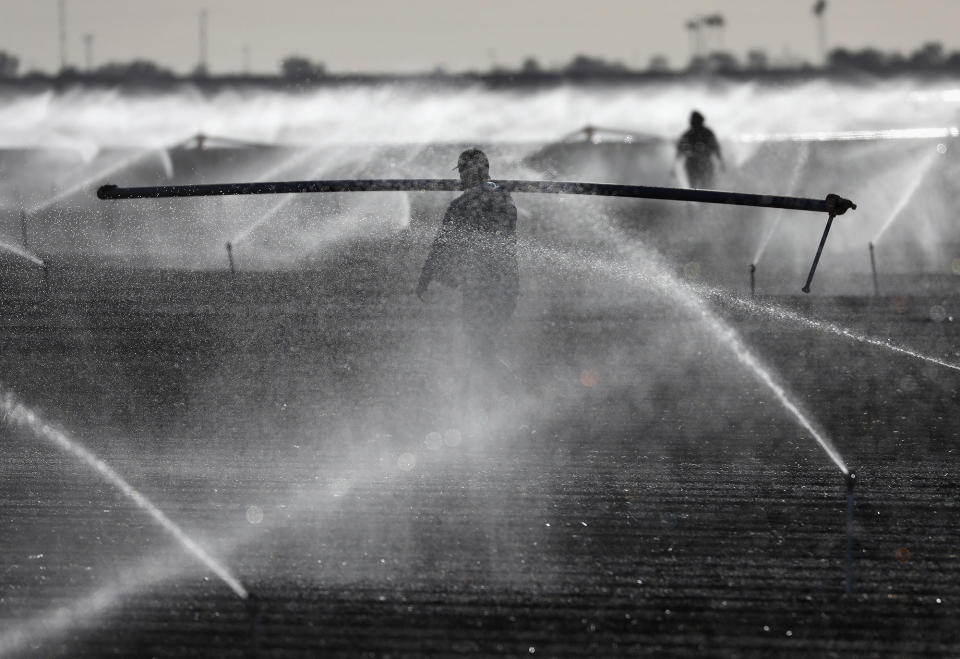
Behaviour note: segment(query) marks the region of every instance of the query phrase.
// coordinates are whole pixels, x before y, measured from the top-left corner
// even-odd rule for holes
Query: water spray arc
[[[711,288],[697,288],[699,294],[754,312],[764,313],[782,321],[788,321],[826,332],[861,343],[877,347],[935,365],[960,372],[960,364],[952,363],[882,338],[868,335],[830,322],[817,320],[779,306],[745,299],[723,289]]]
[[[0,250],[9,252],[33,264],[42,268],[46,265],[41,258],[24,247],[19,247],[1,240],[0,241]]]
[[[47,441],[63,451],[79,459],[147,513],[163,528],[174,537],[177,542],[218,577],[240,598],[246,600],[249,595],[248,591],[230,571],[214,558],[146,497],[91,451],[71,438],[67,434],[56,429],[45,422],[33,411],[20,402],[13,393],[0,388],[0,413],[3,419],[12,425],[25,428],[38,438]]]
[[[776,208],[827,213],[829,217],[806,282],[802,290],[808,293],[834,218],[856,207],[856,203],[832,193],[822,199],[751,194],[719,191],[611,184],[518,180],[499,180],[495,182],[509,192],[564,194],[651,199]],[[98,198],[108,200],[154,198],[297,193],[364,192],[404,191],[413,192],[447,191],[452,192],[462,191],[462,182],[451,179],[349,179],[345,180],[329,180],[136,187],[121,187],[109,184],[101,186],[97,191]]]
[[[751,295],[755,295],[755,285],[756,267],[763,256],[773,236],[779,227],[783,217],[782,209],[764,233],[750,264]],[[798,159],[792,170],[789,186],[790,193],[794,194],[804,171],[810,155],[810,144],[804,143],[800,151]]]
[[[172,166],[166,146],[133,154],[105,167],[99,171],[83,180],[74,184],[42,201],[26,211],[27,215],[43,212],[64,200],[87,189],[98,181],[102,181],[106,177],[111,176],[148,158],[155,157],[159,159],[168,177],[172,175]]]
[[[893,210],[890,214],[887,219],[871,240],[871,244],[876,245],[880,239],[890,227],[900,216],[910,202],[925,179],[928,172],[939,155],[939,151],[935,151],[929,154],[919,167],[916,174],[904,191]]]

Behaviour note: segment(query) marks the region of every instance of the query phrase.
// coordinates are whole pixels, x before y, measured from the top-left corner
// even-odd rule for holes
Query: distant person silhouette
[[[519,275],[516,240],[517,210],[508,192],[489,178],[489,161],[480,149],[468,149],[460,154],[456,168],[459,172],[464,192],[448,207],[420,275],[416,293],[423,302],[429,283],[435,279],[449,286],[460,289],[462,296],[462,322],[468,356],[468,372],[464,382],[464,392],[467,404],[480,404],[489,410],[491,397],[496,393],[495,375],[498,370],[495,349],[497,339],[502,334],[514,311],[519,293]]]
[[[719,144],[712,130],[704,125],[704,116],[696,110],[690,114],[690,127],[680,138],[677,144],[677,160],[684,158],[684,165],[690,187],[700,189],[713,187],[715,174],[713,159],[715,157],[723,169],[723,161]]]

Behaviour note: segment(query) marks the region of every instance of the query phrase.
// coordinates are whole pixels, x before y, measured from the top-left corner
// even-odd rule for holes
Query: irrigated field
[[[713,305],[859,474],[855,513],[854,594],[844,595],[844,481],[839,470],[752,372],[742,367],[690,309],[677,309],[667,297],[628,290],[591,292],[589,283],[530,281],[501,352],[506,363],[496,407],[487,419],[462,421],[458,399],[462,365],[455,295],[444,293],[426,307],[410,293],[424,249],[401,242],[389,259],[376,246],[360,245],[302,271],[273,274],[115,270],[67,264],[53,270],[48,296],[27,275],[8,274],[0,288],[0,378],[7,393],[95,452],[224,563],[262,603],[259,616],[118,490],[23,424],[0,427],[0,653],[40,656],[427,656],[957,656],[960,652],[960,533],[958,529],[960,372],[739,307]],[[957,285],[950,281],[910,298],[777,298],[765,301],[904,344],[950,363],[960,362]]]

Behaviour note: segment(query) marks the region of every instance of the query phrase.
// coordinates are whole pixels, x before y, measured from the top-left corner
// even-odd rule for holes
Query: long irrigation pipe
[[[829,194],[823,199],[752,194],[707,190],[593,183],[515,180],[497,180],[496,184],[509,192],[563,194],[652,199],[775,208],[826,213],[829,217],[806,283],[802,290],[808,292],[824,245],[834,217],[856,208],[856,204],[835,194]],[[432,192],[454,192],[463,190],[462,181],[454,179],[350,179],[346,180],[309,180],[305,181],[199,184],[142,187],[121,187],[109,184],[97,189],[97,197],[105,200],[296,193],[370,192],[381,191]]]

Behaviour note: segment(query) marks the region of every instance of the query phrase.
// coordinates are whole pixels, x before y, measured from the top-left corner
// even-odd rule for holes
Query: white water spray
[[[0,249],[14,254],[37,265],[42,267],[45,265],[43,260],[25,248],[10,244],[0,240]]]
[[[878,244],[879,239],[898,218],[907,205],[911,200],[922,183],[931,167],[940,154],[936,150],[926,157],[918,169],[914,177],[905,189],[903,194],[886,221],[878,231],[870,242],[874,245]]]
[[[858,342],[874,346],[953,370],[960,371],[960,365],[949,362],[882,338],[872,336],[826,321],[817,320],[788,309],[768,303],[762,303],[746,299],[728,291],[716,288],[702,288],[700,293],[753,312],[765,313],[779,320],[800,324]]]
[[[131,155],[103,168],[92,175],[79,182],[74,184],[50,197],[28,210],[31,214],[44,211],[54,206],[60,202],[78,193],[91,188],[97,183],[112,175],[122,171],[149,157],[158,157],[168,178],[172,175],[172,162],[165,147]]]
[[[0,410],[4,419],[18,426],[26,428],[37,437],[53,444],[63,451],[79,459],[113,485],[138,506],[145,511],[161,526],[167,531],[190,553],[213,572],[238,596],[243,599],[248,598],[248,592],[234,575],[209,554],[164,513],[102,460],[89,450],[62,432],[45,423],[36,413],[19,402],[13,393],[0,388]]]
[[[802,174],[806,166],[809,156],[810,148],[809,143],[804,143],[802,146],[792,172],[788,190],[788,194],[793,195],[795,194]],[[784,209],[779,209],[774,220],[768,227],[762,238],[755,254],[751,262],[754,265],[758,264],[764,253],[772,237],[775,233],[779,226],[785,213]]]
[[[230,242],[235,246],[247,240],[251,234],[271,220],[284,208],[293,201],[296,195],[282,195],[280,199],[259,217],[234,236]],[[316,178],[332,162],[336,162],[341,150],[337,149],[334,154],[326,153],[323,163],[307,171],[306,178]],[[280,166],[284,169],[288,169],[306,162],[308,156],[318,156],[319,152],[316,148],[303,155],[295,157]],[[272,171],[265,174],[268,179],[278,172]]]
[[[784,408],[814,439],[845,476],[849,470],[833,443],[820,431],[794,401],[782,385],[777,382],[770,371],[749,349],[735,330],[706,306],[693,288],[670,273],[666,267],[659,267],[654,275],[639,271],[635,266],[625,262],[602,261],[595,258],[586,260],[552,249],[537,246],[532,252],[548,253],[552,263],[563,262],[566,267],[577,269],[588,268],[605,276],[633,282],[641,282],[653,285],[674,299],[678,299],[691,311],[703,319],[707,327],[760,382],[767,387]],[[651,260],[648,254],[646,260]]]

